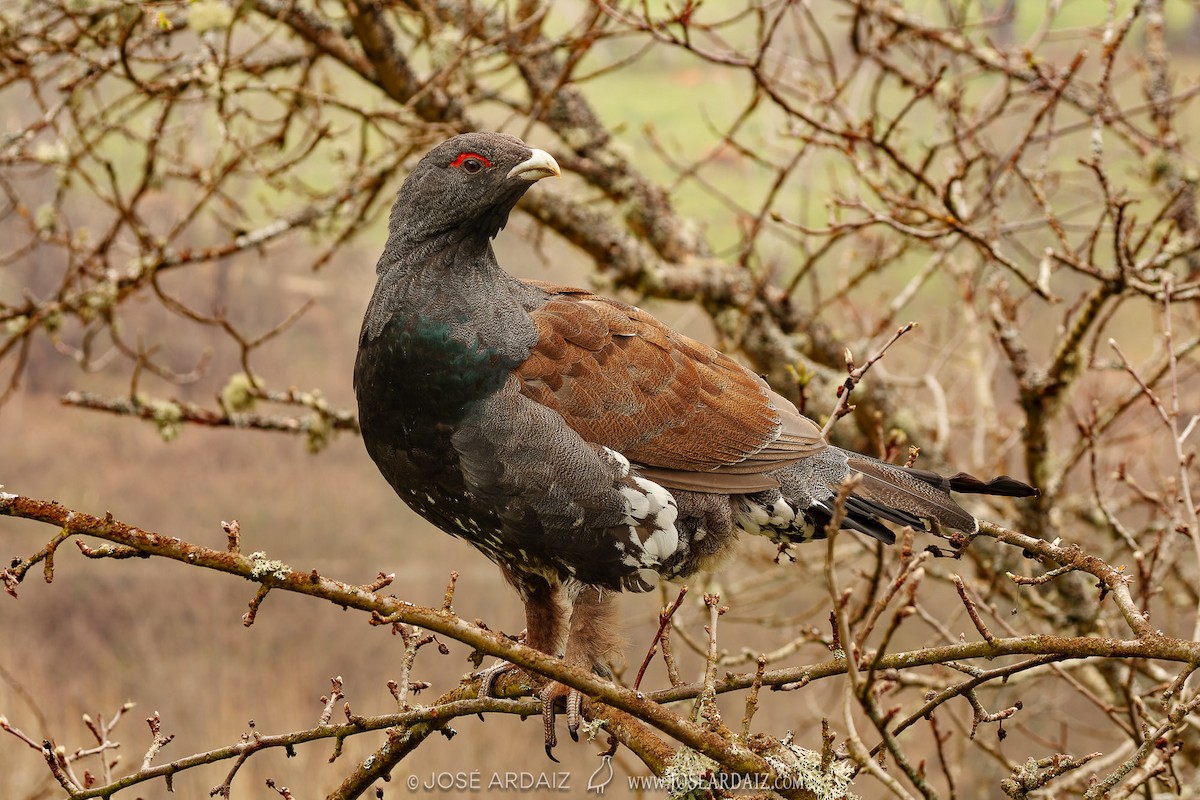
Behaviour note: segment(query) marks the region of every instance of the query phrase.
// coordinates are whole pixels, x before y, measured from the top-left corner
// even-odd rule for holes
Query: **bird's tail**
[[[842,481],[850,477],[858,481],[847,501],[842,529],[856,530],[888,543],[895,542],[895,534],[884,522],[928,531],[934,525],[969,533],[977,531],[977,520],[957,503],[951,492],[1016,497],[1036,496],[1039,490],[1004,474],[986,482],[962,472],[948,478],[930,471],[897,466],[865,456],[830,447],[809,461],[802,473],[781,474],[783,494],[797,506],[813,529],[811,535],[820,538],[833,515],[835,498]]]

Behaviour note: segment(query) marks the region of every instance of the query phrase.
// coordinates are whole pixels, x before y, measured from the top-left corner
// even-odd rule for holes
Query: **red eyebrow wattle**
[[[479,160],[486,167],[490,167],[491,163],[486,157],[474,152],[463,152],[449,165],[452,167],[460,167],[467,160],[473,158]]]

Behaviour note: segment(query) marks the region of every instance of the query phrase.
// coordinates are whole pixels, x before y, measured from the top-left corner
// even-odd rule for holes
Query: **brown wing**
[[[640,309],[582,291],[531,281],[549,295],[545,304],[530,313],[540,335],[528,359],[518,367],[525,395],[561,414],[568,424],[588,441],[614,449],[645,468],[642,473],[667,486],[702,491],[752,492],[778,485],[763,474],[823,450],[827,446],[816,424],[797,413],[792,405],[771,391],[764,381],[729,357],[672,330]]]

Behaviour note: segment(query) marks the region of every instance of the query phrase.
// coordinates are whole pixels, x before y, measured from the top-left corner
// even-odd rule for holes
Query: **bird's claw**
[[[479,699],[490,697],[496,680],[501,674],[520,669],[517,665],[507,661],[502,660],[485,669],[481,670],[476,674],[480,679],[480,687],[477,696]]]
[[[579,730],[581,722],[581,710],[582,694],[577,690],[573,689],[569,689],[566,702],[568,731],[573,741],[579,742]]]
[[[552,753],[557,744],[555,705],[560,700],[564,700],[567,720],[567,730],[573,741],[579,742],[579,733],[582,722],[582,694],[577,690],[571,688],[557,681],[550,681],[535,694],[542,702],[542,713],[546,756],[556,763],[560,763]],[[475,674],[480,678],[479,698],[489,697],[498,677],[507,672],[520,669],[517,665],[507,661],[501,661]]]
[[[565,700],[568,731],[573,741],[578,742],[582,718],[582,696],[580,692],[557,681],[551,681],[536,694],[542,702],[542,712],[546,754],[553,761],[558,762],[552,751],[557,744],[555,704],[560,698]]]

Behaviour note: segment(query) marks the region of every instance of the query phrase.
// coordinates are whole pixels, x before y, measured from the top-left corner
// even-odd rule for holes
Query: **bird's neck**
[[[408,240],[398,237],[391,237],[377,265],[378,282],[376,293],[385,292],[390,299],[388,311],[398,313],[427,316],[432,315],[448,315],[458,318],[465,312],[490,306],[498,294],[502,295],[512,280],[499,266],[489,240],[485,237],[448,234],[416,240]]]
[[[400,449],[416,446],[411,440],[412,432],[440,424],[454,426],[481,400],[500,389],[518,364],[526,359],[538,336],[528,312],[535,289],[502,272],[486,239],[480,249],[465,242],[426,252],[421,260],[401,259],[381,266],[377,286],[365,319],[354,375],[360,402],[360,424]],[[398,254],[391,246],[383,258]]]
[[[533,289],[500,269],[488,237],[445,236],[416,241],[390,240],[379,262],[377,287],[364,326],[364,341],[373,340],[389,322],[416,321],[435,322],[444,327],[446,335],[467,345],[489,349],[509,359],[522,360],[537,337],[527,311]]]
[[[387,269],[423,269],[454,262],[470,263],[478,256],[483,256],[498,270],[491,248],[491,240],[506,226],[512,203],[497,205],[470,218],[452,217],[437,213],[436,209],[422,209],[418,203],[397,201],[389,221],[389,236],[376,269],[381,274]]]
[[[435,231],[426,230],[416,226],[406,226],[399,231],[393,230],[377,263],[376,272],[381,277],[388,273],[411,275],[461,272],[471,267],[482,267],[485,272],[502,273],[492,250],[490,237],[458,228]]]

